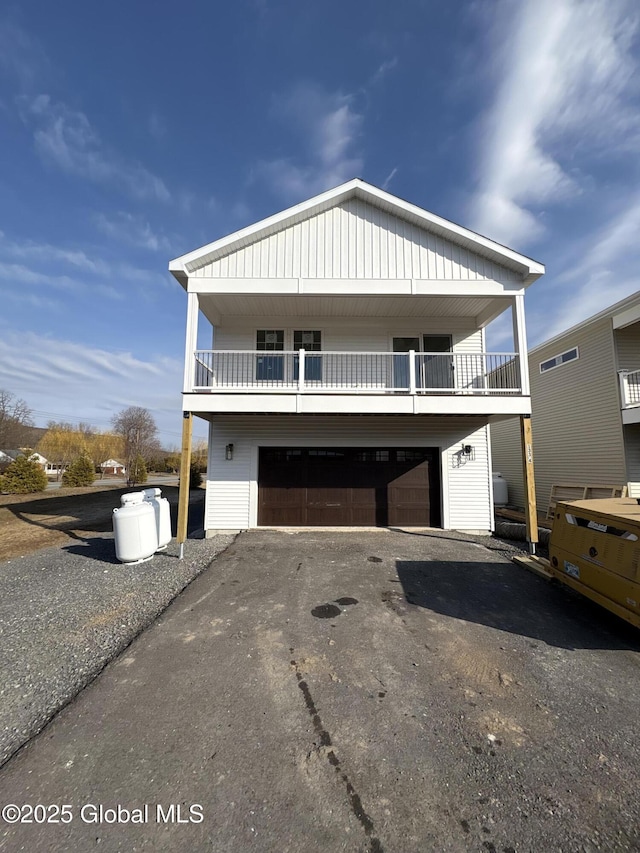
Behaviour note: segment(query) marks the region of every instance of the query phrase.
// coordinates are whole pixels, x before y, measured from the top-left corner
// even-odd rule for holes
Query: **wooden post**
[[[535,554],[538,537],[538,529],[535,484],[533,460],[531,417],[523,414],[520,418],[520,424],[523,472],[523,478],[525,493],[526,532],[530,553]]]
[[[189,500],[189,493],[192,439],[192,412],[183,412],[183,424],[179,491],[178,506],[177,538],[180,548],[180,560],[184,554],[184,543],[187,537],[187,531]]]

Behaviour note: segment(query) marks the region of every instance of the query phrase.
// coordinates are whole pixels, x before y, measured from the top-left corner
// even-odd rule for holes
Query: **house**
[[[538,506],[543,510],[548,506],[552,484],[622,485],[629,481],[640,481],[640,291],[530,350],[528,358],[531,386],[533,443],[535,456],[535,481]],[[522,480],[521,455],[517,427],[512,421],[493,425],[491,435],[494,470],[500,471],[508,483],[510,504],[523,507],[525,499]]]
[[[18,449],[8,449],[5,451],[0,451],[0,466],[6,467],[14,461],[20,456],[24,456],[29,451],[29,459],[36,462],[44,471],[48,471],[51,465],[46,458],[39,453],[28,448],[20,448]]]
[[[100,464],[100,467],[102,475],[109,475],[124,476],[126,473],[126,469],[124,465],[115,459],[108,459]]]
[[[205,519],[206,534],[265,526],[428,526],[487,532],[493,528],[489,425],[495,417],[530,415],[524,308],[524,290],[545,272],[541,264],[360,180],[355,179],[170,262],[169,269],[187,293],[187,309],[183,409],[210,422]],[[512,313],[514,332],[513,352],[486,352],[484,327],[507,309]],[[197,342],[206,334],[211,342],[205,350]]]
[[[0,450],[0,472],[4,471],[14,460],[15,462],[15,457],[8,451],[4,451]]]
[[[31,451],[29,458],[37,463],[45,472],[51,469],[52,465],[44,456],[36,451]],[[23,447],[22,452],[27,452]]]

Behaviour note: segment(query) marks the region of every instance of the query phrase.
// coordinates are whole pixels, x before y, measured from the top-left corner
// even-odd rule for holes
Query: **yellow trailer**
[[[547,569],[551,575],[636,626],[640,628],[640,506],[634,498],[609,498],[557,503],[555,509],[549,547],[550,560]]]

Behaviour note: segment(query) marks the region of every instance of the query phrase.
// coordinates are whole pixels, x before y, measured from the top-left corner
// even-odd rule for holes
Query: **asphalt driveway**
[[[637,632],[590,604],[514,566],[495,540],[482,544],[449,533],[282,533],[254,531],[244,534],[39,735],[0,769],[0,803],[66,806],[32,813],[32,823],[0,824],[0,850],[205,851],[417,851],[611,851],[640,849],[640,806],[637,793],[640,644]]]

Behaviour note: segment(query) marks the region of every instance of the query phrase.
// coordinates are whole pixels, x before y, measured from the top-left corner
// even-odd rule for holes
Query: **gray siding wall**
[[[522,463],[519,418],[510,418],[510,419],[491,424],[490,430],[492,457],[492,471],[501,473],[508,486],[508,495],[509,505],[522,508],[525,502],[522,473]]]
[[[552,483],[623,483],[627,480],[624,442],[619,401],[616,354],[611,319],[607,318],[589,325],[537,350],[529,356],[532,404],[532,423],[537,502],[539,510],[546,511]],[[514,421],[492,426],[493,468],[502,472],[507,480],[514,505],[522,506],[524,499],[522,483],[518,421]],[[577,345],[580,358],[541,374],[539,364]]]
[[[614,331],[615,342],[617,358],[617,369],[622,370],[636,370],[640,369],[640,324],[636,324],[620,329]]]
[[[640,482],[640,424],[631,424],[623,426],[626,454],[627,476],[627,480],[633,482]]]

